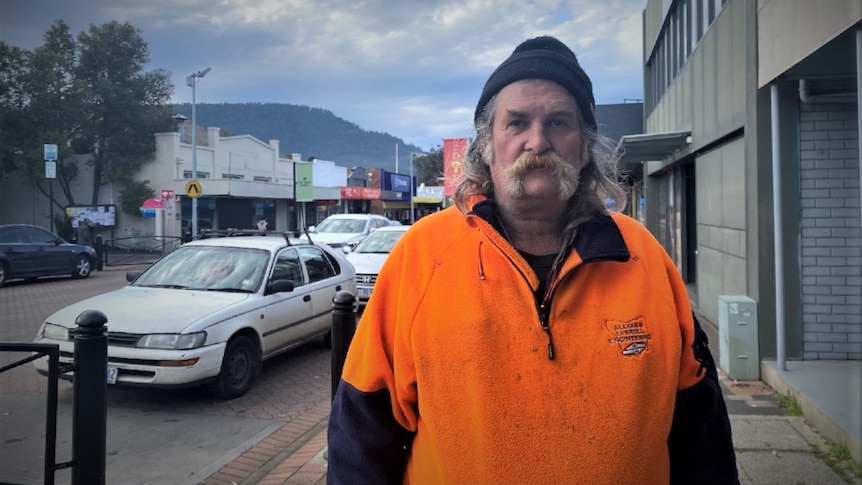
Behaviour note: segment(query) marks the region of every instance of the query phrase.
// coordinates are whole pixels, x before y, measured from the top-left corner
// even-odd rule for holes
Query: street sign
[[[44,144],[44,158],[46,161],[49,160],[55,161],[58,157],[58,148],[56,144]]]
[[[200,196],[202,192],[202,188],[201,183],[197,180],[192,179],[188,181],[185,186],[185,192],[188,197],[192,198],[196,198]]]
[[[45,179],[56,179],[56,161],[45,161]]]

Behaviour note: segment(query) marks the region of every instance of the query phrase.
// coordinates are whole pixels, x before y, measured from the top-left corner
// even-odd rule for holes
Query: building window
[[[210,178],[209,172],[199,171],[197,171],[197,178],[200,179],[205,179]],[[192,179],[192,171],[190,170],[184,170],[183,173],[183,178],[186,179]]]
[[[254,181],[259,182],[271,182],[271,177],[255,176],[253,178]]]
[[[223,172],[221,177],[224,179],[240,180],[244,180],[244,175],[238,174],[224,173]]]

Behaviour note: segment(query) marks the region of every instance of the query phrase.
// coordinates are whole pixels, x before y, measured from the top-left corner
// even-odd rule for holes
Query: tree
[[[432,148],[426,153],[417,157],[413,160],[414,170],[417,180],[417,184],[424,184],[427,186],[438,186],[442,185],[443,169],[443,155],[442,150],[439,146],[436,148]]]
[[[93,182],[92,203],[97,205],[99,189],[103,182],[131,182],[140,165],[153,159],[155,152],[154,132],[171,131],[173,124],[172,116],[168,103],[173,88],[167,71],[142,72],[149,59],[148,47],[137,28],[128,23],[112,21],[100,26],[91,26],[89,32],[79,34],[80,57],[75,76],[86,85],[82,130],[76,141],[77,146],[87,147],[92,154]]]
[[[173,130],[169,100],[173,87],[165,70],[143,72],[149,60],[148,46],[137,29],[128,23],[109,22],[100,26],[93,25],[75,39],[64,22],[58,19],[44,35],[44,44],[30,52],[0,43],[0,177],[17,169],[46,196],[44,172],[43,144],[58,144],[57,180],[68,205],[76,205],[71,187],[79,175],[78,164],[71,155],[83,153],[91,157],[87,163],[93,168],[92,195],[86,203],[97,205],[99,190],[104,183],[117,182],[126,185],[133,180],[141,165],[153,159],[155,154],[155,132]],[[62,207],[58,200],[52,200],[53,204]]]
[[[26,67],[30,61],[30,52],[7,44],[0,40],[0,178],[4,178],[9,173],[18,169],[24,162],[24,151],[28,145],[28,134],[27,124],[21,119],[20,115],[27,103],[27,95],[24,86],[24,76],[27,71]]]
[[[44,174],[44,143],[56,144],[58,148],[57,169],[57,182],[70,205],[75,203],[70,185],[78,176],[78,165],[70,159],[73,152],[71,142],[79,128],[81,113],[81,85],[74,75],[77,52],[77,47],[67,25],[62,21],[56,21],[43,36],[44,44],[33,51],[26,71],[22,77],[27,99],[19,114],[20,120],[26,128],[24,133],[26,144],[24,154],[27,161],[19,167],[44,195],[48,196]],[[60,208],[63,206],[55,198],[50,202]]]
[[[138,181],[131,181],[127,183],[124,189],[120,191],[119,198],[121,209],[124,213],[131,215],[140,215],[140,208],[146,200],[155,197],[155,190],[150,187],[148,179],[142,182]]]

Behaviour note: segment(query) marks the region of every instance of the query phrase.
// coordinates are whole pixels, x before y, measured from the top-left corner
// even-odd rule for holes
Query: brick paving
[[[266,362],[262,373],[253,387],[245,396],[231,401],[219,401],[196,389],[167,391],[126,388],[112,388],[108,397],[110,406],[121,406],[144,411],[169,407],[180,412],[204,413],[228,416],[243,416],[284,422],[281,427],[240,453],[198,485],[324,485],[326,473],[326,428],[330,410],[331,376],[331,352],[319,344],[309,344]],[[86,297],[116,288],[126,284],[122,272],[105,271],[94,275],[86,282],[68,279],[53,279],[26,284],[13,282],[0,291],[0,317],[5,322],[0,327],[0,341],[31,341],[43,319],[55,310]],[[721,384],[730,413],[734,415],[784,415],[785,411],[778,405],[774,390],[759,381],[735,381],[719,371]],[[25,379],[0,375],[0,392],[25,395],[44,392],[44,379],[30,371]],[[61,393],[71,391],[69,383],[61,382]],[[716,339],[712,339],[712,348],[717,360]]]
[[[262,371],[251,390],[242,397],[227,401],[218,400],[200,389],[167,390],[119,387],[110,387],[107,397],[109,407],[146,412],[171,409],[179,413],[207,414],[280,421],[285,424],[256,443],[203,481],[201,485],[241,484],[312,484],[324,482],[326,470],[323,456],[331,396],[331,352],[320,341],[303,346],[264,362]],[[12,281],[0,290],[0,342],[32,342],[41,323],[52,313],[74,302],[124,286],[126,268],[107,268],[102,272],[94,272],[89,279],[49,278],[32,282]],[[0,374],[0,393],[11,396],[45,396],[46,379],[34,371],[30,363]],[[61,380],[59,384],[60,399],[63,403],[71,400],[72,384]],[[19,353],[0,353],[0,366],[25,357]]]

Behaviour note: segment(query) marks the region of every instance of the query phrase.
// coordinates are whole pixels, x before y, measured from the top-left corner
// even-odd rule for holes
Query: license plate
[[[115,367],[108,367],[107,370],[107,383],[110,384],[116,384],[117,377],[118,373],[118,369]]]
[[[358,297],[361,299],[367,299],[370,297],[372,289],[368,288],[359,288],[358,291]]]

